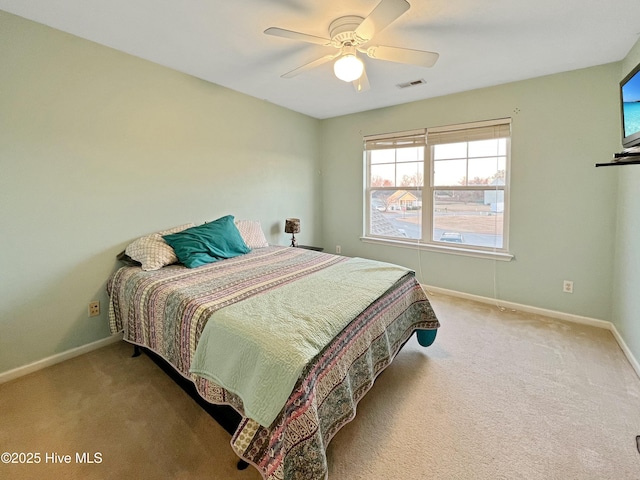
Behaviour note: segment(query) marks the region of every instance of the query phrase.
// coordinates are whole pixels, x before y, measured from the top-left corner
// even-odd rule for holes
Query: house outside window
[[[489,121],[364,137],[365,191],[364,240],[397,243],[449,251],[503,254],[508,254],[509,173],[510,157],[510,118]]]

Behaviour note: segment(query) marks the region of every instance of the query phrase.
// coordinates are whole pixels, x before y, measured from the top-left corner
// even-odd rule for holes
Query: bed
[[[240,420],[231,439],[231,447],[242,460],[252,465],[268,480],[325,479],[327,475],[326,449],[329,442],[342,426],[355,417],[357,403],[416,330],[421,345],[427,346],[434,341],[439,323],[423,290],[412,271],[382,262],[344,257],[300,248],[269,246],[260,241],[260,247],[235,256],[191,268],[179,263],[146,270],[138,266],[122,266],[108,280],[110,329],[113,333],[123,332],[125,341],[149,349],[167,362],[181,375],[193,383],[199,395],[211,404],[228,405],[240,414]]]

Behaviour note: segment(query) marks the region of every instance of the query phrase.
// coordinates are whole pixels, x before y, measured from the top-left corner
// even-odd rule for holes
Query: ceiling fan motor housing
[[[329,32],[332,45],[337,48],[347,45],[357,46],[365,42],[366,40],[359,38],[355,33],[356,28],[361,24],[364,18],[359,16],[344,16],[338,18],[331,23],[329,27]]]

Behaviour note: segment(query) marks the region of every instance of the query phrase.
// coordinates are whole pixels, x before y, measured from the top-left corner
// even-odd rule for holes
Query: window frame
[[[426,181],[424,166],[426,159],[426,129],[413,130],[365,137],[363,157],[364,159],[364,196],[365,214],[363,217],[363,235],[362,239],[372,239],[393,242],[401,242],[413,244],[419,241],[416,239],[369,234],[371,227],[371,217],[370,212],[372,208],[371,199],[371,191],[388,191],[392,192],[397,191],[402,187],[399,186],[375,187],[371,187],[371,161],[369,152],[376,150],[389,149],[393,145],[397,146],[394,149],[406,147],[421,147],[424,149],[422,157],[422,186],[416,186],[407,188],[407,190],[421,190],[424,196],[424,185]],[[367,148],[374,144],[389,144],[380,148]],[[424,228],[422,224],[420,233],[424,233]],[[395,163],[405,163],[396,161]]]
[[[363,242],[383,244],[477,257],[509,261],[515,257],[509,251],[511,147],[511,117],[499,119],[400,132],[364,137],[363,152],[364,173],[363,192]],[[397,141],[410,136],[414,137],[420,134],[424,135],[423,178],[423,186],[413,187],[407,190],[421,189],[422,197],[420,239],[371,234],[372,191],[398,191],[399,186],[383,187],[371,187],[371,151],[376,149],[376,142],[387,142],[387,146],[381,148],[391,148],[392,142]],[[502,247],[490,247],[460,244],[435,240],[433,238],[435,218],[434,211],[434,197],[437,190],[451,191],[504,191],[502,238]],[[442,143],[456,143],[490,139],[493,138],[506,138],[504,185],[467,185],[435,186],[434,145]],[[467,150],[466,165],[468,169],[469,159]],[[404,146],[400,140],[397,149]],[[433,144],[430,139],[436,140]]]

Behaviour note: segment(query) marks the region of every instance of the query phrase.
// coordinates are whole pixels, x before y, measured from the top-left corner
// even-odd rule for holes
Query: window
[[[424,167],[426,136],[426,130],[421,130],[386,136],[370,137],[365,140],[365,151],[367,178],[367,192],[365,221],[367,236],[387,238],[419,240],[422,238],[422,199],[424,184]]]
[[[510,144],[510,119],[497,120],[368,137],[365,138],[365,239],[422,244],[446,250],[507,253]]]

